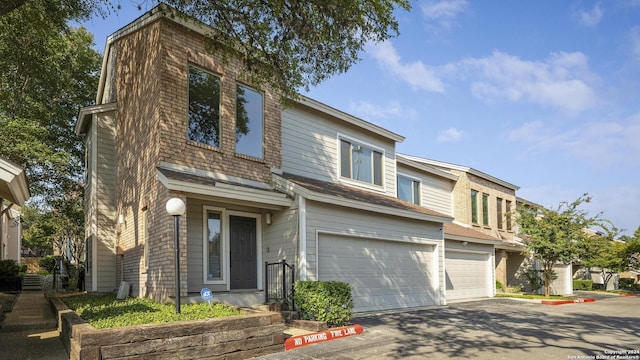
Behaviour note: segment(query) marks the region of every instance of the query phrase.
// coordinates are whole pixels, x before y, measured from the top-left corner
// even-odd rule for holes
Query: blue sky
[[[570,201],[587,192],[594,198],[585,208],[591,216],[599,213],[630,234],[640,225],[640,0],[596,1],[476,1],[456,0],[434,1],[414,1],[411,12],[397,11],[401,35],[384,43],[368,45],[361,61],[346,73],[330,79],[305,95],[406,136],[406,140],[397,146],[400,152],[471,167],[520,186],[517,196],[554,208],[562,201]],[[94,19],[82,24],[95,35],[96,49],[102,53],[107,36],[142,14],[131,1],[121,0],[123,10],[105,20]]]

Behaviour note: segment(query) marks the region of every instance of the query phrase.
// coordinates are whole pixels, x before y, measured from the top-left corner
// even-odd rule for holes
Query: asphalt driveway
[[[508,299],[491,299],[451,304],[445,307],[435,307],[399,312],[360,315],[352,320],[364,327],[364,334],[351,337],[308,346],[263,357],[261,359],[393,359],[397,358],[424,359],[472,358],[479,359],[617,359],[640,359],[640,297],[623,297],[607,295],[596,295],[597,302],[554,306]]]

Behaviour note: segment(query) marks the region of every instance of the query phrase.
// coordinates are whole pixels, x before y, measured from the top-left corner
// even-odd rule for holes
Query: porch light
[[[174,242],[175,264],[175,298],[176,314],[180,314],[180,272],[179,249],[179,217],[185,213],[186,207],[184,203],[181,199],[177,198],[172,198],[166,202],[166,209],[168,213],[174,217]]]

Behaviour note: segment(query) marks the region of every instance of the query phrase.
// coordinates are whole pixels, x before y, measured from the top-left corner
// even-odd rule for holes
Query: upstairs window
[[[219,77],[213,74],[194,66],[189,66],[189,80],[188,139],[192,141],[215,147],[220,147],[220,94],[221,82]]]
[[[482,196],[482,201],[483,221],[483,225],[485,226],[489,226],[489,194],[483,193]]]
[[[235,131],[236,143],[236,153],[242,154],[261,159],[263,158],[263,130],[264,126],[263,119],[263,94],[241,85],[236,86],[236,127]]]
[[[512,208],[511,210],[512,204],[512,202],[508,200],[507,199],[505,203],[506,217],[506,229],[509,231],[513,230],[512,229],[512,219],[511,214]]]
[[[497,198],[496,205],[497,219],[496,217],[497,223],[497,225],[498,229],[502,230],[503,228],[503,211],[502,207],[503,203],[503,199],[501,198]]]
[[[382,152],[353,141],[341,139],[341,176],[347,178],[371,184],[382,186]]]
[[[420,199],[421,195],[420,188],[420,181],[404,176],[398,175],[397,180],[397,193],[398,198],[415,204],[420,205]]]
[[[478,192],[475,190],[471,190],[471,219],[473,224],[478,224],[478,213],[477,196]]]

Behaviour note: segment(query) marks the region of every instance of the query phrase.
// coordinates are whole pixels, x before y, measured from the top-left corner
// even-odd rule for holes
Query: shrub
[[[41,268],[45,268],[49,273],[53,273],[60,258],[59,256],[53,256],[49,255],[49,256],[44,257],[39,260],[38,263]]]
[[[294,286],[294,300],[300,312],[301,319],[327,322],[328,326],[335,326],[349,323],[352,316],[353,302],[351,294],[351,289],[348,283],[334,281],[297,281]]]
[[[503,290],[504,290],[504,285],[498,280],[496,280],[496,289]]]
[[[593,288],[593,281],[591,280],[573,280],[573,290],[592,290]]]
[[[619,287],[623,289],[631,289],[633,284],[635,282],[633,278],[620,278],[619,281]]]
[[[636,283],[632,284],[630,289],[636,291],[640,291],[640,283]]]
[[[17,276],[20,271],[21,267],[22,266],[18,265],[17,261],[12,259],[8,259],[4,260],[0,260],[0,276]]]

